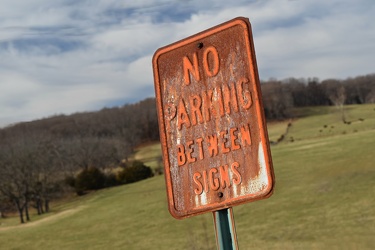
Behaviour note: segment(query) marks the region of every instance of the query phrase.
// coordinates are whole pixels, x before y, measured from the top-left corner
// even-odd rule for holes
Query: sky
[[[251,22],[260,79],[265,80],[272,78],[283,79],[291,77],[300,78],[317,77],[321,80],[332,78],[341,79],[374,73],[375,43],[375,0],[259,0],[237,1],[207,0],[191,1],[147,0],[93,0],[89,1],[63,0],[0,0],[0,128],[20,122],[40,119],[56,115],[99,110],[105,107],[113,107],[136,102],[155,95],[152,68],[152,57],[157,49],[239,16],[247,17]]]

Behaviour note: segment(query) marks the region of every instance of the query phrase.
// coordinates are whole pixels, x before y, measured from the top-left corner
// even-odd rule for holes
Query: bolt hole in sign
[[[274,176],[264,115],[250,23],[248,19],[240,17],[217,26],[157,50],[153,58],[153,67],[159,126],[165,172],[169,210],[172,216],[179,219],[207,212],[214,211],[269,197],[272,193],[274,182]]]

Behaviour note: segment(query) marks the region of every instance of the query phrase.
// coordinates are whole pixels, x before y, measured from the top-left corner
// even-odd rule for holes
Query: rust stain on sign
[[[202,213],[226,208],[236,205],[265,198],[271,195],[274,181],[272,165],[260,91],[260,86],[250,25],[247,18],[237,18],[230,21],[165,47],[158,49],[153,58],[153,67],[160,132],[170,213],[176,218],[182,218]]]

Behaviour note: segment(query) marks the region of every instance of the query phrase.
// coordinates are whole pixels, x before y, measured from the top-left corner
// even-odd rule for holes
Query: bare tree
[[[346,93],[345,88],[342,82],[339,81],[334,79],[330,79],[322,82],[322,85],[324,89],[326,94],[332,103],[337,107],[340,112],[342,121],[347,124],[345,113],[344,106],[346,98]]]
[[[59,193],[60,193],[60,189],[58,184],[64,177],[63,173],[64,171],[63,164],[60,158],[61,150],[58,144],[48,135],[41,135],[37,143],[36,142],[35,157],[35,167],[33,170],[35,173],[35,177],[33,181],[32,192],[33,198],[38,214],[41,214],[45,212],[49,212],[49,204],[51,199]]]
[[[29,209],[31,201],[35,201],[37,210],[39,214],[49,210],[49,200],[57,179],[56,168],[56,163],[53,153],[54,148],[48,143],[50,139],[47,135],[39,133],[36,131],[31,131],[26,127],[21,127],[8,133],[6,137],[2,139],[0,147],[0,192],[14,203],[19,213],[21,223],[25,223],[24,216],[28,222],[30,220]]]
[[[290,110],[293,106],[293,100],[290,92],[287,86],[278,81],[274,80],[270,81],[261,84],[263,100],[265,110],[265,114],[268,119],[284,119],[290,117]]]
[[[25,151],[16,145],[12,145],[8,144],[5,148],[4,145],[1,149],[0,178],[0,192],[5,196],[13,203],[14,203],[19,213],[21,223],[25,223],[24,216],[26,216],[26,220],[30,220],[28,208],[29,203],[30,199],[30,189],[32,177],[32,174],[29,170],[29,163],[26,162],[30,155],[29,152]]]

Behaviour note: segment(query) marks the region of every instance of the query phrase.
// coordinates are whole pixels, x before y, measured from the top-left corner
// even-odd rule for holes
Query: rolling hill
[[[373,249],[375,245],[375,163],[374,159],[375,139],[375,104],[346,106],[347,125],[343,123],[335,107],[319,107],[296,109],[296,118],[290,121],[272,123],[268,125],[270,140],[275,141],[284,133],[283,140],[271,147],[276,179],[276,187],[273,195],[268,199],[235,207],[234,212],[238,241],[240,249]],[[18,218],[0,219],[0,249],[106,249],[216,249],[212,216],[210,213],[182,220],[175,220],[168,213],[164,180],[163,175],[155,177],[136,183],[93,192],[83,197],[71,197],[66,200],[52,203],[52,212],[41,217],[32,215],[33,221],[24,225],[18,225]],[[150,166],[157,167],[160,156],[160,147],[157,143],[139,148],[134,159],[146,159]]]

